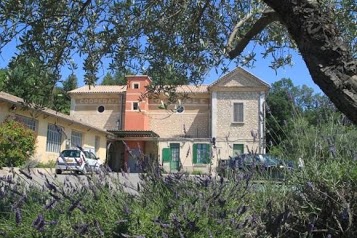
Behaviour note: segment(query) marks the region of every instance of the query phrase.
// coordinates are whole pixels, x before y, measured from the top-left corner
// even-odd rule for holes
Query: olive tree
[[[72,55],[77,54],[83,57],[86,84],[94,84],[97,79],[97,72],[105,57],[112,59],[110,67],[121,72],[129,71],[150,74],[156,84],[167,82],[167,75],[170,75],[169,83],[200,83],[209,70],[215,67],[224,72],[231,60],[240,65],[250,65],[257,53],[244,51],[248,44],[259,45],[264,48],[263,57],[273,57],[271,68],[276,69],[292,62],[291,54],[295,49],[301,54],[314,81],[336,106],[341,111],[353,122],[357,124],[356,27],[356,6],[353,0],[291,0],[287,1],[259,0],[169,0],[165,1],[147,0],[116,0],[112,1],[94,0],[50,0],[46,1],[36,0],[5,0],[0,2],[0,49],[17,38],[18,54],[28,55],[35,58],[40,57],[53,72],[60,72],[61,67],[72,63]]]

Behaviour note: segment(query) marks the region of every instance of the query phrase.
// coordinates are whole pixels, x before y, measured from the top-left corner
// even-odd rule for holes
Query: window
[[[34,131],[36,131],[37,122],[38,121],[32,118],[27,117],[18,115],[16,115],[16,121],[17,121],[21,123],[30,129]]]
[[[72,131],[71,138],[71,146],[73,147],[82,146],[82,133],[74,131]]]
[[[233,155],[234,157],[240,155],[244,153],[244,145],[242,144],[233,144]]]
[[[184,107],[182,105],[178,105],[176,108],[176,112],[179,113],[183,113],[184,111]]]
[[[233,103],[233,123],[243,123],[244,121],[244,104],[242,103]]]
[[[133,86],[134,89],[139,89],[139,84],[138,83],[134,83]]]
[[[132,106],[133,104],[133,110],[139,110],[139,103],[137,102],[133,102]]]
[[[193,164],[209,164],[210,162],[211,155],[210,150],[210,144],[194,144],[193,147]]]
[[[48,126],[47,134],[46,151],[51,152],[57,152],[59,153],[61,149],[62,137],[62,128],[56,125],[50,124]]]
[[[99,106],[97,110],[98,110],[99,114],[100,113],[104,112],[105,109],[104,106]]]

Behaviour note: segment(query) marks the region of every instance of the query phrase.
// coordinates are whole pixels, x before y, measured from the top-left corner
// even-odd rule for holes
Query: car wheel
[[[57,174],[62,174],[62,170],[58,169],[56,169],[55,172]]]

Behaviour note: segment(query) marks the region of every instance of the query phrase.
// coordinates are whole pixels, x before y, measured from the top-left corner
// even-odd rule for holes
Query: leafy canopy
[[[108,58],[112,60],[110,67],[124,73],[127,69],[135,73],[143,73],[151,75],[154,79],[166,76],[166,72],[171,71],[174,76],[171,80],[181,83],[185,82],[200,83],[207,72],[213,67],[219,67],[224,73],[227,68],[227,52],[233,48],[244,36],[258,19],[269,9],[263,1],[258,0],[228,1],[192,0],[174,1],[142,1],[118,0],[114,1],[90,0],[35,0],[31,1],[25,0],[5,0],[0,3],[0,49],[4,49],[5,45],[18,36],[18,49],[21,54],[40,59],[52,68],[54,72],[59,74],[60,68],[73,63],[72,55],[77,54],[84,58],[85,81],[89,84],[95,83],[97,79],[97,72],[104,58]],[[284,28],[278,23],[273,23],[251,39],[254,45],[259,45],[264,48],[263,57],[273,56],[271,67],[274,69],[292,62],[289,49],[296,47]],[[319,2],[322,9],[332,12],[342,33],[341,37],[350,44],[351,52],[355,52],[355,25],[352,19],[356,19],[354,0],[324,0]],[[254,63],[255,52],[246,52],[234,58],[236,63],[242,65],[249,65]]]
[[[299,86],[294,85],[291,79],[284,78],[273,83],[267,96],[266,105],[267,110],[266,125],[268,148],[269,149],[273,146],[277,146],[289,136],[289,132],[293,122],[297,120],[297,118],[304,118],[309,125],[316,126],[329,121],[332,114],[335,114],[336,109],[327,97],[318,93],[314,93],[312,88],[305,85]]]

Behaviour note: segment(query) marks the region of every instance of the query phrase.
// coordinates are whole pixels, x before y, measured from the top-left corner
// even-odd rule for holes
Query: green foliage
[[[73,74],[69,75],[67,79],[62,82],[62,86],[54,86],[56,82],[56,75],[53,73],[48,73],[49,71],[42,61],[36,60],[23,59],[23,55],[18,57],[13,59],[9,65],[9,69],[0,70],[0,91],[2,90],[6,92],[22,98],[28,103],[34,103],[40,107],[47,107],[66,114],[70,113],[70,97],[67,92],[78,88],[78,78]]]
[[[43,2],[38,0],[27,3],[21,1],[14,5],[12,0],[2,1],[0,11],[1,41],[0,50],[14,38],[20,39],[18,47],[20,51],[31,58],[40,56],[47,65],[52,68],[58,68],[66,64],[72,64],[72,55],[76,53],[85,58],[83,67],[86,72],[86,82],[93,85],[96,81],[98,68],[102,64],[102,59],[107,57],[112,60],[111,67],[120,72],[130,69],[134,72],[150,72],[150,76],[160,74],[163,79],[169,67],[173,68],[174,75],[178,78],[184,77],[193,83],[201,82],[204,75],[214,66],[220,67],[223,72],[227,71],[226,50],[234,47],[237,43],[262,15],[267,8],[263,1],[254,0],[234,1],[182,1],[178,3],[174,1],[116,1],[112,2],[100,1],[93,3],[89,1],[82,2],[77,0]],[[296,48],[295,44],[281,24],[271,24],[251,39],[254,45],[260,45],[267,51],[263,52],[263,57],[272,56],[273,60],[271,67],[276,68],[292,61],[288,51],[278,50],[282,48]],[[354,10],[353,0],[333,1],[320,1],[321,7],[332,16],[352,52],[355,46],[355,31],[353,19]],[[255,52],[245,52],[236,59],[239,64],[249,65],[254,62]],[[246,24],[239,24],[239,31],[231,36],[234,27],[244,19]],[[39,11],[43,14],[32,14]],[[13,29],[24,29],[18,32]]]
[[[270,208],[270,215],[261,218],[271,225],[272,230],[268,232],[273,236],[300,237],[327,237],[330,233],[331,237],[353,237],[357,236],[357,230],[354,224],[357,218],[357,196],[356,192],[357,186],[357,150],[357,130],[356,126],[345,124],[343,120],[335,115],[331,115],[329,119],[317,125],[311,125],[306,118],[300,117],[294,120],[289,128],[286,128],[287,138],[280,146],[281,156],[294,160],[300,157],[304,160],[305,166],[291,175],[288,181],[292,188],[285,198],[286,207],[282,207],[272,199],[269,204]]]
[[[133,211],[132,220],[136,222],[129,227],[133,234],[140,234],[150,237],[230,237],[241,237],[247,234],[254,234],[259,226],[258,220],[254,221],[254,215],[247,204],[251,198],[250,188],[247,184],[249,179],[237,178],[229,182],[213,179],[208,176],[190,176],[186,174],[171,174],[159,180],[150,174],[143,180],[145,183],[140,190],[142,194],[139,198]]]
[[[33,237],[75,237],[79,236],[94,237],[128,237],[132,236],[159,237],[167,236],[172,237],[234,237],[240,237],[246,234],[252,235],[259,226],[258,221],[253,215],[247,201],[251,200],[247,179],[238,179],[229,183],[204,176],[191,177],[184,174],[173,174],[163,177],[158,174],[149,174],[144,177],[138,188],[131,187],[130,183],[123,182],[115,176],[103,173],[93,176],[82,176],[73,184],[64,179],[64,184],[57,183],[51,175],[33,170],[24,170],[20,173],[27,175],[21,178],[15,170],[12,175],[18,179],[14,180],[9,175],[6,180],[1,180],[0,185],[4,190],[0,204],[0,234],[10,237],[22,237],[31,233]],[[26,176],[30,178],[40,174],[46,188],[42,189],[32,180],[26,180]],[[85,177],[85,182],[80,182],[81,177]]]
[[[35,149],[35,143],[36,137],[33,131],[22,124],[13,120],[6,120],[0,124],[0,166],[20,166],[24,164],[33,154]]]
[[[127,83],[125,78],[125,74],[123,74],[119,72],[115,72],[115,74],[113,75],[108,72],[104,77],[102,81],[101,85],[126,85]]]
[[[266,100],[267,106],[266,128],[267,134],[268,150],[280,150],[273,147],[279,146],[282,141],[286,141],[290,135],[289,131],[296,119],[294,118],[304,118],[306,121],[306,125],[315,126],[328,121],[335,112],[335,108],[327,97],[318,93],[313,94],[313,89],[306,86],[306,85],[296,87],[290,79],[284,78],[273,83]]]
[[[15,179],[10,176],[6,181],[1,181],[0,186],[5,189],[0,202],[0,234],[6,237],[28,237],[30,233],[32,237],[77,237],[85,235],[87,237],[107,237],[121,237],[120,234],[126,232],[126,226],[117,226],[125,216],[123,207],[130,205],[133,199],[133,196],[123,191],[123,187],[115,180],[102,176],[101,178],[89,177],[85,184],[79,184],[80,177],[75,184],[65,181],[64,184],[57,184],[51,174],[33,171],[29,173],[24,170],[22,173],[32,176],[40,175],[46,186],[42,190],[37,184],[30,180],[25,178],[19,178],[19,174],[15,171],[11,174]],[[114,232],[118,232],[116,236]]]
[[[43,162],[36,163],[36,166],[34,167],[39,168],[55,168],[56,161],[52,160],[45,163],[41,163]]]
[[[33,178],[35,171],[28,174],[27,170],[21,171],[22,179],[14,172],[18,180],[14,181],[10,175],[0,181],[0,234],[9,237],[22,237],[30,232],[33,237],[101,237],[249,237],[329,237],[357,237],[357,228],[354,224],[357,218],[357,127],[349,124],[332,114],[330,118],[317,125],[310,124],[307,118],[295,117],[285,131],[288,136],[275,151],[284,158],[289,159],[303,158],[305,163],[304,167],[286,175],[285,180],[277,182],[271,180],[259,181],[251,181],[256,176],[250,172],[239,171],[231,174],[228,180],[218,177],[212,177],[205,175],[195,176],[179,173],[162,175],[159,168],[142,175],[140,185],[134,185],[129,182],[126,174],[119,175],[114,173],[101,172],[93,175],[76,177],[76,183],[70,183],[65,178],[63,184],[48,175],[40,174],[45,185],[42,190]]]
[[[64,80],[62,84],[63,84],[62,87],[55,87],[54,91],[53,92],[53,102],[50,106],[52,109],[69,115],[70,111],[71,99],[68,93],[68,92],[77,88],[78,86],[78,81],[77,77],[73,74],[72,74],[68,76],[66,80]]]
[[[52,92],[56,82],[58,80],[55,73],[44,64],[46,63],[37,58],[30,58],[24,55],[20,55],[10,61],[7,72],[7,76],[4,85],[4,91],[19,97],[23,98],[25,102],[34,103],[39,106],[50,106],[53,102]]]
[[[3,91],[4,90],[4,86],[6,78],[6,69],[0,69],[0,91]]]

